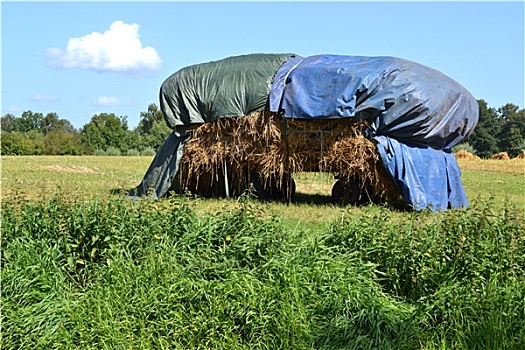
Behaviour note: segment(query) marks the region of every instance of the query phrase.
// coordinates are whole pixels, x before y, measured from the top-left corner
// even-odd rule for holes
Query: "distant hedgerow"
[[[140,152],[138,150],[134,149],[128,149],[126,153],[127,156],[139,156],[140,154]]]
[[[96,149],[93,151],[93,155],[98,156],[104,156],[106,155],[106,151],[101,149]]]

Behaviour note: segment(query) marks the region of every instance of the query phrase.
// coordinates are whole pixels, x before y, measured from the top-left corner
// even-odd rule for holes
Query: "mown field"
[[[158,201],[128,200],[122,193],[138,184],[152,160],[147,157],[2,157],[1,296],[1,349],[456,349],[525,349],[525,165],[525,161],[460,160],[464,184],[471,204],[470,208],[443,212],[401,212],[384,206],[341,207],[330,204],[328,195],[333,179],[326,174],[298,174],[298,197],[293,205],[259,202],[247,196],[240,199],[218,200],[178,197]]]

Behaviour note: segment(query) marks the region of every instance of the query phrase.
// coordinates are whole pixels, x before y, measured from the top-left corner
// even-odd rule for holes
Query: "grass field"
[[[49,200],[57,195],[79,199],[90,200],[94,198],[104,199],[121,197],[122,192],[135,187],[140,182],[152,159],[148,157],[44,156],[2,156],[2,199]],[[462,171],[463,182],[469,201],[492,201],[498,209],[510,204],[525,210],[525,198],[523,194],[525,187],[525,160],[463,160],[458,160]],[[335,181],[330,174],[302,173],[294,176],[297,183],[297,192],[296,205],[288,206],[276,203],[264,206],[286,219],[306,221],[316,220],[327,221],[338,217],[350,209],[329,205],[331,187]],[[196,206],[206,211],[221,209],[225,206],[236,206],[235,200],[198,200]],[[309,215],[301,216],[303,206],[316,209],[319,215]]]
[[[525,349],[525,199],[525,161],[459,160],[464,184],[472,207],[444,212],[403,212],[375,205],[358,208],[333,206],[328,197],[333,179],[327,174],[297,174],[297,203],[261,203],[250,198],[214,200],[179,197],[157,201],[130,201],[121,194],[139,183],[152,159],[148,157],[2,157],[1,296],[1,349],[407,349]]]

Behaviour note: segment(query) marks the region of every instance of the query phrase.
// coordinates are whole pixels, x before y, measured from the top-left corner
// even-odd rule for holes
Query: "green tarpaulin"
[[[244,116],[263,109],[268,102],[269,93],[274,75],[284,62],[294,54],[251,54],[232,57],[217,61],[189,66],[178,71],[165,80],[161,87],[159,96],[161,108],[165,115],[166,123],[170,128],[210,122],[219,118]]]

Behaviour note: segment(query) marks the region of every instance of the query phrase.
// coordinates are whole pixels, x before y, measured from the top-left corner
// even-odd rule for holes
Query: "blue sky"
[[[88,123],[93,115],[100,113],[114,113],[118,116],[127,116],[130,128],[136,126],[143,111],[152,103],[158,104],[158,91],[163,81],[177,70],[190,65],[248,53],[278,53],[293,52],[303,56],[330,54],[402,57],[439,70],[462,84],[478,99],[484,99],[489,106],[498,108],[509,102],[524,108],[524,2],[395,2],[391,1],[375,2],[269,2],[25,2],[1,1],[2,29],[2,115],[9,113],[19,116],[26,110],[46,114],[52,112],[70,120],[77,129]]]

